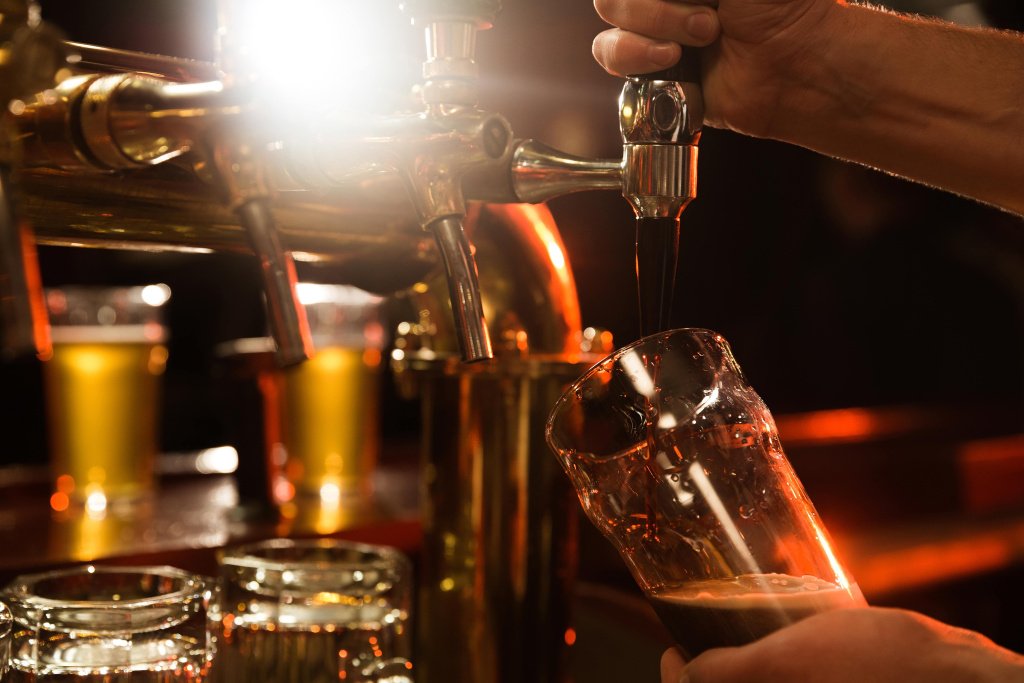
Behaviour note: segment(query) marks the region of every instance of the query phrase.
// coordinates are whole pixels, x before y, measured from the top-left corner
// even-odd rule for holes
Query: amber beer
[[[283,374],[282,431],[286,454],[285,477],[294,486],[296,497],[313,497],[330,500],[357,500],[369,497],[379,445],[378,409],[380,351],[376,349],[348,348],[332,346],[318,349],[314,357],[301,365],[287,369]]]
[[[44,365],[44,372],[56,497],[66,496],[63,501],[86,501],[95,495],[101,495],[104,501],[114,498],[132,498],[146,495],[153,488],[156,453],[160,384],[168,354],[164,341],[165,331],[159,325],[57,326],[53,328],[53,355]]]

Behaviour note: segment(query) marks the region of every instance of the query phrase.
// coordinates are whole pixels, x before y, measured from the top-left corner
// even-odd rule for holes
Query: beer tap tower
[[[195,252],[224,251],[254,254],[262,266],[270,326],[282,364],[299,362],[310,353],[309,333],[295,296],[295,254],[332,263],[347,283],[412,300],[416,316],[400,325],[393,360],[423,405],[423,539],[416,610],[416,677],[424,682],[551,682],[564,678],[564,642],[575,561],[575,498],[542,436],[548,412],[565,384],[611,348],[605,336],[584,336],[572,273],[553,218],[541,202],[568,192],[595,189],[623,190],[644,211],[685,204],[693,193],[699,114],[692,89],[671,81],[627,85],[621,117],[626,141],[624,159],[590,160],[563,154],[532,140],[516,140],[506,119],[476,106],[476,32],[492,24],[500,0],[408,0],[403,7],[427,36],[422,112],[365,119],[356,134],[324,123],[316,130],[266,129],[258,80],[249,78],[244,65],[228,56],[216,65],[59,41],[41,22],[30,0],[3,1],[3,50],[35,57],[3,61],[0,92],[8,111],[0,169],[5,212],[0,217],[3,346],[13,351],[46,346],[33,244]],[[25,36],[47,48],[28,51]],[[16,197],[8,185],[8,175],[17,179]],[[304,106],[300,93],[287,106]]]

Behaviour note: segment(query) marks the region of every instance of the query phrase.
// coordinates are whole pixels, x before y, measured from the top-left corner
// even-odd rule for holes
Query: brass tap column
[[[33,353],[45,357],[50,351],[50,337],[33,235],[21,212],[19,192],[13,175],[21,156],[16,131],[4,115],[0,124],[0,348],[6,357]],[[5,110],[21,106],[20,98],[26,98],[36,91],[53,86],[66,58],[59,38],[53,29],[42,23],[36,3],[26,0],[4,0],[0,5],[0,105]]]

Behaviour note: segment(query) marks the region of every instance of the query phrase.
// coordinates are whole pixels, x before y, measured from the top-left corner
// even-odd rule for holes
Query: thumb
[[[678,648],[673,647],[665,651],[661,659],[660,667],[661,675],[661,683],[682,683],[683,677],[685,673],[685,661],[682,654]]]

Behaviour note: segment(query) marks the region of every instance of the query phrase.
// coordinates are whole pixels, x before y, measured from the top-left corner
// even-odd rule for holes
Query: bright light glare
[[[310,283],[297,283],[296,289],[299,300],[304,306],[327,303],[331,303],[348,306],[359,306],[377,304],[383,299],[356,287],[344,285],[329,285]]]
[[[165,284],[155,284],[142,287],[141,294],[142,301],[148,305],[156,307],[164,304],[171,298],[171,289]]]
[[[648,372],[640,355],[634,350],[630,350],[622,355],[619,360],[621,366],[639,394],[648,398],[652,398],[655,393],[655,385],[652,377]]]
[[[87,513],[96,514],[101,513],[106,511],[108,502],[107,498],[103,492],[98,491],[88,494],[85,505]]]
[[[229,474],[235,472],[238,466],[238,454],[235,448],[228,446],[203,449],[197,454],[195,465],[197,471],[204,474]]]
[[[322,485],[319,490],[321,502],[325,505],[335,505],[340,501],[341,495],[339,486],[336,483],[328,482]]]
[[[696,486],[724,531],[739,559],[746,565],[745,569],[748,573],[755,574],[761,573],[760,566],[754,558],[743,537],[707,475],[704,473],[703,466],[700,462],[693,462],[688,469],[691,480]]]
[[[228,18],[227,58],[233,65],[233,70],[256,75],[262,93],[278,106],[308,113],[311,109],[359,113],[365,109],[367,95],[384,84],[402,82],[402,72],[407,70],[408,63],[394,47],[408,42],[409,20],[393,10],[391,14],[381,11],[380,3],[349,0],[296,0],[286,3],[275,0],[246,0],[235,4],[234,14]]]

